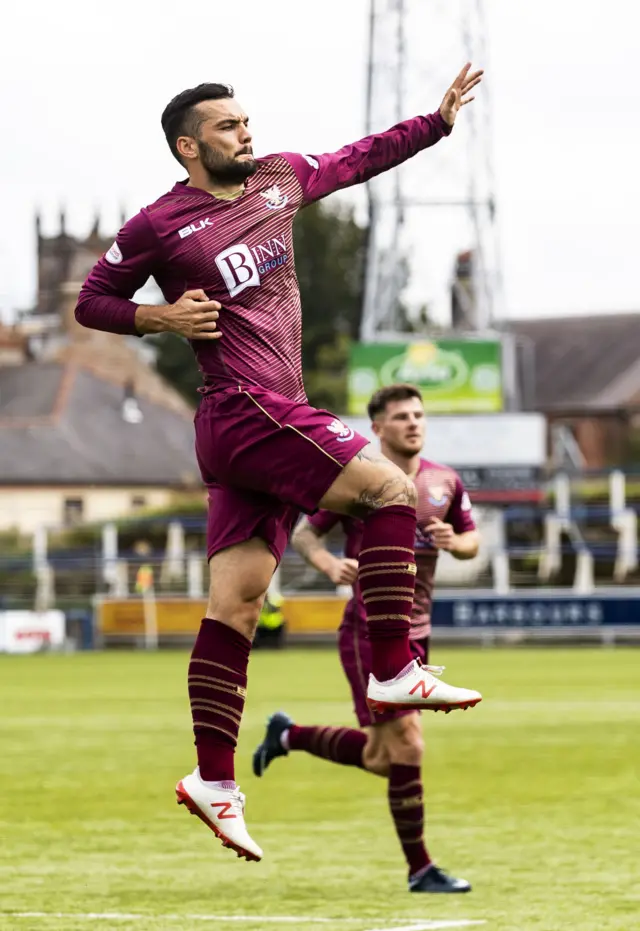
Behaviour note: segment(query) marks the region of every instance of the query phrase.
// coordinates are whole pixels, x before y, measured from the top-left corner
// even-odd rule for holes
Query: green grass
[[[384,781],[298,753],[276,762],[261,782],[250,775],[249,760],[268,713],[283,706],[302,723],[351,723],[350,701],[335,653],[329,650],[255,654],[251,664],[249,699],[238,752],[239,781],[248,798],[248,826],[266,852],[262,864],[249,864],[224,851],[202,824],[173,803],[173,784],[194,766],[185,683],[187,654],[118,653],[0,658],[0,929],[15,931],[78,931],[83,928],[158,931],[213,927],[218,931],[252,931],[287,928],[365,931],[412,925],[408,918],[484,920],[486,931],[554,931],[563,929],[632,931],[638,920],[640,653],[629,650],[449,650],[438,650],[451,682],[481,688],[486,700],[469,713],[425,716],[426,754],[427,840],[436,862],[473,882],[473,893],[457,897],[409,896],[405,889],[405,868],[386,809]],[[338,919],[329,923],[197,922],[190,915],[318,916]],[[18,918],[10,912],[137,913],[145,919],[89,921],[71,917]]]

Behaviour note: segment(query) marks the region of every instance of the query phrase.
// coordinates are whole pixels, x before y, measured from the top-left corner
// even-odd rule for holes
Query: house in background
[[[41,526],[67,526],[83,521],[100,521],[170,504],[177,491],[204,501],[204,493],[195,458],[192,408],[153,368],[154,351],[147,341],[88,330],[75,322],[74,310],[81,284],[96,260],[114,240],[100,236],[97,220],[87,239],[76,239],[67,234],[63,219],[58,236],[44,238],[37,222],[38,284],[36,307],[20,314],[14,327],[0,327],[0,529],[16,528],[27,533]]]
[[[524,409],[545,413],[548,426],[548,448],[550,465],[564,466],[563,458],[577,466],[590,469],[602,469],[640,461],[640,314],[630,313],[508,321],[505,329],[516,336],[519,360],[520,392]]]
[[[0,367],[0,531],[13,528],[29,533],[41,526],[54,527],[69,526],[85,521],[101,521],[128,515],[145,508],[160,508],[170,505],[177,492],[205,501],[193,446],[192,413],[185,404],[183,410],[135,394],[131,383],[122,384],[71,362],[30,362],[23,365]]]

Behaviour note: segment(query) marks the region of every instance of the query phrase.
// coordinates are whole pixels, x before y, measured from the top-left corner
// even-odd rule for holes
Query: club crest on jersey
[[[448,495],[442,486],[437,486],[428,489],[429,493],[428,499],[430,504],[435,507],[441,507],[448,502]]]
[[[349,427],[336,418],[331,423],[327,425],[327,430],[336,435],[337,442],[346,442],[354,438],[354,433],[353,429]]]
[[[278,210],[284,208],[288,202],[288,195],[282,193],[276,183],[272,187],[265,191],[261,191],[260,194],[266,201],[266,207],[271,210]]]

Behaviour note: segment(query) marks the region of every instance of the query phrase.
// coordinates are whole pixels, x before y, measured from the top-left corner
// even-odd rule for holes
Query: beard
[[[397,455],[404,457],[409,458],[417,454],[421,451],[423,444],[423,438],[419,438],[414,439],[412,438],[405,440],[387,441],[389,448]]]
[[[213,179],[228,182],[243,182],[257,171],[258,167],[257,161],[253,158],[241,161],[224,155],[214,148],[204,143],[198,141],[198,151],[201,163]],[[252,155],[251,147],[246,147],[240,154]]]

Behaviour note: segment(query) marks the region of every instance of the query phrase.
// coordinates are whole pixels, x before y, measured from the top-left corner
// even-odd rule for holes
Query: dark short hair
[[[202,102],[210,100],[228,99],[234,97],[234,89],[230,85],[215,83],[205,83],[183,91],[172,99],[163,112],[161,119],[162,127],[168,144],[175,158],[182,164],[177,148],[177,141],[179,137],[185,135],[197,137],[200,126],[204,119],[196,110],[197,105]]]
[[[407,400],[413,398],[417,398],[421,403],[423,399],[421,392],[416,386],[406,383],[385,386],[374,393],[369,402],[367,407],[369,418],[373,421],[377,415],[385,412],[387,407],[390,402]]]

